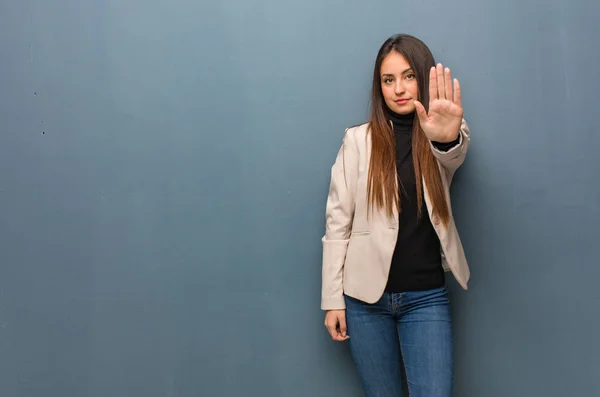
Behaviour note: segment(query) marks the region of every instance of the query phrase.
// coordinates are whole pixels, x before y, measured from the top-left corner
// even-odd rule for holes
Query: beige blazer
[[[344,294],[368,303],[375,303],[380,299],[386,286],[393,253],[396,244],[399,224],[397,210],[390,218],[384,210],[374,210],[367,218],[367,187],[371,145],[371,138],[366,124],[346,129],[343,142],[331,171],[331,179],[326,208],[326,232],[322,239],[323,250],[322,267],[322,287],[321,306],[323,310],[345,309]],[[451,216],[449,224],[445,227],[432,211],[427,188],[424,182],[424,196],[430,218],[441,243],[442,265],[445,271],[451,271],[460,285],[466,290],[470,274],[469,268],[452,213],[449,190],[453,175],[463,162],[470,144],[470,135],[468,126],[463,119],[460,131],[460,143],[447,152],[438,151],[432,144],[432,150],[438,161],[449,207]]]

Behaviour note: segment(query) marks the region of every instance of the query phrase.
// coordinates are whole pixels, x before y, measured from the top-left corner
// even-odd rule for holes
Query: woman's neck
[[[388,116],[390,120],[391,120],[393,124],[395,129],[399,128],[404,129],[412,129],[413,124],[415,115],[414,111],[408,114],[399,114],[389,109],[388,110]]]

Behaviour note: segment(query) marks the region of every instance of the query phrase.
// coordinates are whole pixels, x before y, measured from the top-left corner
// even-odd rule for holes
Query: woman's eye
[[[415,74],[409,74],[405,77],[409,80],[413,80],[412,79],[416,78]]]

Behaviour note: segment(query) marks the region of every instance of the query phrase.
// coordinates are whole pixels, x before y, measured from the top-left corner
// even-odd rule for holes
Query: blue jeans
[[[402,397],[402,362],[403,360],[410,397],[451,397],[453,385],[453,352],[451,322],[449,302],[446,286],[432,290],[398,293],[385,293],[379,301],[374,304],[368,304],[345,295],[347,329],[351,353],[367,397]]]

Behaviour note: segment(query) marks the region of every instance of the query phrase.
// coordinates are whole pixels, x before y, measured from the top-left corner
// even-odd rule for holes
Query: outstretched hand
[[[460,85],[458,80],[454,78],[454,88],[452,82],[450,68],[443,68],[442,64],[438,64],[437,67],[432,67],[430,71],[429,88],[429,113],[419,101],[414,101],[421,128],[429,140],[444,143],[451,142],[457,139],[462,120],[463,114]]]

